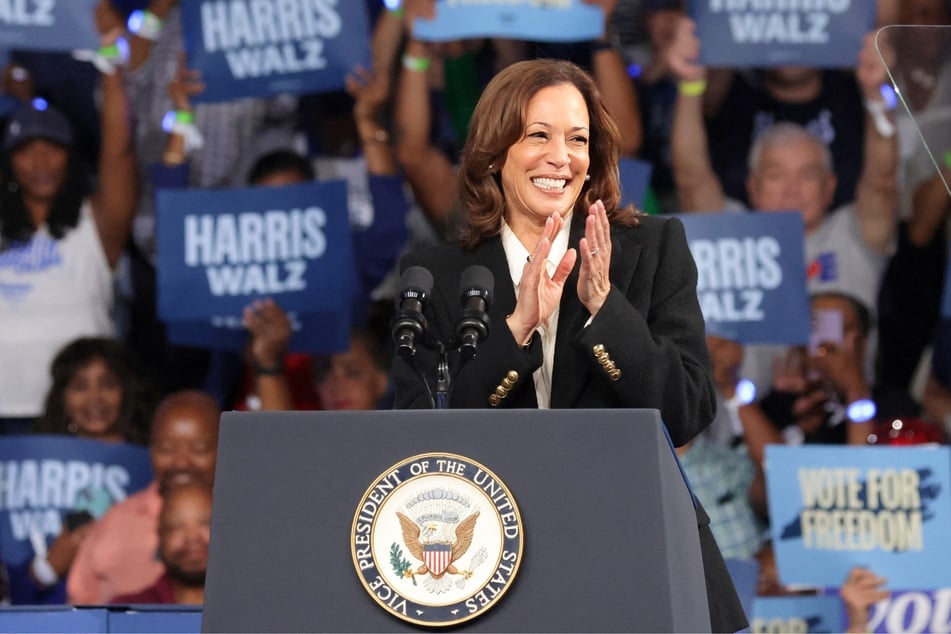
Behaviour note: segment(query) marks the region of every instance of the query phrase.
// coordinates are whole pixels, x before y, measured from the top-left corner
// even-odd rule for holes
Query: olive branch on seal
[[[395,541],[390,548],[390,562],[395,573],[402,578],[405,574],[412,566],[411,562],[404,558],[403,551]],[[414,586],[418,584],[417,583],[414,576],[410,576]]]

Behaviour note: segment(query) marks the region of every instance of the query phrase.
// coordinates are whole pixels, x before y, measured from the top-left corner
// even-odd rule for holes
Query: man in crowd
[[[162,401],[154,414],[149,447],[154,476],[153,482],[144,490],[115,505],[97,522],[81,545],[67,580],[67,596],[73,605],[106,604],[117,596],[140,591],[154,584],[166,570],[156,554],[159,545],[158,520],[162,507],[162,496],[177,486],[196,483],[209,487],[213,485],[217,452],[218,423],[220,412],[214,400],[204,393],[190,390],[173,393]]]
[[[205,484],[194,482],[175,487],[165,495],[158,526],[159,547],[158,555],[166,570],[153,585],[139,592],[119,596],[112,600],[113,604],[172,604],[203,605],[205,577],[207,567],[212,503],[211,491]]]

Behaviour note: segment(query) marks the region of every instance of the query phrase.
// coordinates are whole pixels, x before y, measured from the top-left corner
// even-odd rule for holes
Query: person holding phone
[[[871,324],[870,311],[860,300],[842,293],[823,293],[812,296],[813,328],[809,348],[792,348],[774,366],[773,389],[761,402],[761,409],[782,432],[787,444],[816,443],[865,445],[873,428],[878,408],[873,398],[871,384],[865,374],[865,357]]]

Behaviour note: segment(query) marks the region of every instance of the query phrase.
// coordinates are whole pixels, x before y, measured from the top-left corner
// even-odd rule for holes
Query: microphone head
[[[412,297],[422,301],[428,297],[431,293],[434,282],[432,274],[426,269],[420,266],[411,266],[404,271],[400,280],[400,290],[396,300],[397,306],[399,306],[402,300],[408,297]]]
[[[492,272],[484,266],[478,265],[472,265],[462,272],[460,283],[460,289],[461,299],[464,304],[469,297],[478,296],[483,298],[486,304],[486,310],[492,303],[492,298],[494,287],[494,276]]]

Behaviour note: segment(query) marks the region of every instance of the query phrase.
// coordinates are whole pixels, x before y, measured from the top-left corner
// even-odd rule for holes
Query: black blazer
[[[715,417],[716,402],[703,320],[696,293],[697,272],[679,219],[646,216],[635,227],[612,226],[611,292],[595,319],[586,327],[590,314],[577,298],[579,260],[566,282],[560,306],[552,376],[551,408],[658,408],[674,443],[681,446],[702,431]],[[401,270],[418,264],[434,275],[434,289],[424,311],[429,333],[443,343],[451,340],[461,308],[460,278],[465,268],[478,263],[494,273],[494,300],[489,310],[490,326],[488,339],[479,345],[478,354],[453,377],[450,408],[537,408],[537,402],[532,374],[542,363],[541,343],[537,334],[526,348],[515,341],[504,321],[514,310],[516,298],[500,236],[495,236],[469,251],[450,244],[410,254],[401,260]],[[698,504],[698,520],[714,631],[737,631],[747,624],[725,567],[707,526],[709,519]],[[393,365],[397,408],[433,408],[432,398],[413,369],[398,357]],[[437,361],[435,352],[417,345],[416,363],[432,380]],[[575,213],[570,231],[569,247],[577,248],[584,231],[584,218]],[[450,355],[450,368],[458,368],[458,358]]]

